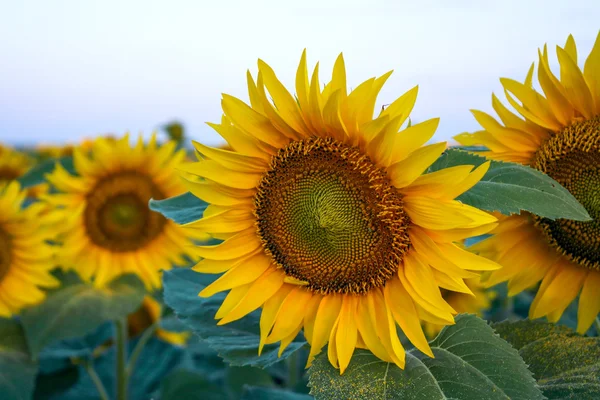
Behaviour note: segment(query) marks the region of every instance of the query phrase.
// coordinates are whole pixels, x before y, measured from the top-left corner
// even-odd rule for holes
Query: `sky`
[[[108,133],[120,135],[126,132],[148,134],[174,119],[183,122],[190,138],[213,146],[224,142],[205,122],[219,122],[222,92],[247,100],[246,70],[256,74],[258,57],[270,64],[287,87],[293,90],[295,73],[303,48],[307,49],[309,69],[319,60],[322,81],[329,81],[334,60],[343,51],[350,88],[367,79],[395,70],[379,96],[378,105],[387,104],[415,85],[419,85],[419,96],[411,118],[416,122],[435,117],[442,117],[434,140],[449,140],[455,134],[479,129],[469,109],[491,110],[491,92],[502,95],[499,76],[523,80],[531,63],[537,59],[537,49],[548,42],[552,63],[556,66],[555,45],[563,45],[570,32],[576,38],[582,65],[600,29],[600,1],[509,0],[499,1],[459,0],[390,1],[376,0],[307,0],[197,1],[77,0],[0,1],[0,142],[21,144],[77,142],[83,138]]]

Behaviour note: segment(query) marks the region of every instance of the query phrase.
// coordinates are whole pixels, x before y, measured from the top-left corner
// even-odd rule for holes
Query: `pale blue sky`
[[[531,62],[537,57],[537,48],[548,42],[554,59],[554,44],[563,45],[568,33],[574,34],[581,54],[587,55],[600,28],[600,1],[507,0],[501,1],[466,0],[394,1],[319,0],[183,1],[0,0],[0,141],[18,143],[74,141],[100,133],[149,132],[174,118],[184,122],[192,138],[214,145],[221,140],[204,122],[220,120],[220,97],[222,92],[246,99],[245,70],[255,72],[257,57],[269,63],[289,89],[293,87],[293,78],[302,49],[307,48],[309,65],[321,60],[322,79],[329,79],[331,66],[340,51],[345,55],[350,87],[393,68],[394,72],[380,96],[380,104],[388,103],[417,83],[421,90],[412,118],[417,121],[440,115],[441,123],[435,139],[444,141],[459,132],[478,129],[469,108],[490,109],[491,91],[500,93],[499,76],[523,79]]]

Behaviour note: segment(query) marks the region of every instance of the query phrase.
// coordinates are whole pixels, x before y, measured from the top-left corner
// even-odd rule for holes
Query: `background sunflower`
[[[523,118],[519,117],[510,111],[493,95],[492,104],[502,123],[482,111],[472,111],[484,130],[470,134],[461,134],[455,138],[464,145],[480,144],[489,148],[485,153],[490,158],[519,162],[544,172],[564,186],[587,209],[592,221],[551,220],[528,214],[500,219],[500,225],[493,231],[496,235],[474,246],[473,249],[493,258],[503,265],[503,269],[492,273],[486,283],[490,285],[509,280],[509,294],[513,295],[541,281],[541,285],[530,309],[530,318],[547,316],[550,321],[557,322],[566,308],[580,293],[577,330],[581,333],[586,332],[600,311],[600,194],[597,189],[600,185],[600,33],[582,71],[578,66],[576,43],[570,35],[565,45],[556,49],[560,68],[560,76],[555,76],[550,69],[546,46],[539,53],[537,76],[543,95],[532,87],[534,68],[532,64],[524,84],[505,78],[501,79],[508,101]]]
[[[26,193],[20,189],[19,183],[13,182],[0,186],[0,317],[8,317],[19,312],[23,307],[37,304],[45,298],[45,293],[41,288],[56,287],[60,283],[49,273],[56,266],[53,256],[53,248],[46,242],[56,234],[46,223],[46,218],[43,213],[43,207],[39,204],[34,204],[22,209]]]
[[[151,198],[160,199],[181,194],[184,190],[175,170],[186,155],[183,150],[176,151],[174,142],[168,142],[159,146],[154,135],[146,146],[140,137],[134,147],[130,146],[129,135],[118,140],[101,138],[95,140],[89,152],[78,148],[74,150],[74,167],[77,175],[71,175],[59,163],[47,179],[58,191],[44,197],[44,201],[53,206],[53,218],[64,222],[60,240],[62,244],[58,254],[64,266],[75,269],[83,278],[101,286],[119,275],[135,272],[149,288],[161,287],[160,271],[170,269],[173,264],[186,265],[189,253],[184,247],[191,242],[192,236],[161,215],[150,211],[147,203]]]

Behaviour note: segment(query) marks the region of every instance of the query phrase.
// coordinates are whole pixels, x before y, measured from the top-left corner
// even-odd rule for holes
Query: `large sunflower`
[[[54,234],[47,224],[41,204],[33,204],[26,208],[21,208],[26,195],[25,191],[21,191],[18,183],[14,181],[7,184],[0,184],[0,317],[8,317],[19,312],[22,308],[41,302],[45,296],[45,292],[38,287],[54,287],[60,283],[48,272],[55,266],[52,247],[46,243]]]
[[[433,135],[439,119],[429,120],[400,131],[416,101],[417,87],[410,90],[372,119],[377,95],[390,73],[365,81],[348,94],[343,56],[335,62],[332,80],[322,89],[316,67],[310,81],[304,53],[296,75],[296,98],[286,90],[269,66],[260,60],[256,83],[248,72],[250,105],[225,94],[222,100],[224,115],[221,124],[210,124],[227,140],[233,152],[194,143],[202,159],[183,168],[203,180],[188,182],[189,191],[210,204],[203,218],[187,225],[191,229],[209,232],[226,240],[219,245],[196,247],[196,254],[204,258],[194,269],[201,273],[225,273],[199,294],[204,297],[230,290],[216,316],[221,325],[241,318],[262,306],[260,346],[281,341],[281,352],[302,329],[311,346],[309,363],[328,341],[329,361],[344,372],[356,347],[367,348],[380,358],[404,368],[405,354],[397,335],[396,323],[420,351],[433,356],[421,327],[421,320],[452,325],[454,311],[442,298],[439,287],[467,291],[463,278],[477,276],[468,270],[494,270],[498,265],[461,249],[452,242],[491,230],[497,218],[452,199],[478,182],[488,168],[488,163],[474,170],[472,166],[460,166],[422,175],[446,148],[445,142],[422,147]]]
[[[63,266],[75,268],[84,279],[92,280],[100,286],[121,274],[135,273],[144,281],[149,289],[161,286],[160,271],[169,269],[173,263],[184,264],[187,253],[183,247],[189,243],[190,235],[171,221],[149,210],[148,202],[151,198],[162,199],[180,194],[185,190],[175,169],[186,155],[183,150],[175,151],[175,143],[170,141],[158,147],[154,135],[146,147],[140,137],[134,147],[130,145],[128,135],[118,140],[96,139],[89,152],[78,148],[74,149],[74,166],[78,175],[72,175],[58,164],[53,172],[46,177],[59,192],[44,197],[46,201],[56,207],[54,218],[65,222],[60,239],[62,244],[59,256]]]
[[[541,285],[530,310],[530,318],[547,316],[550,321],[557,321],[567,307],[580,292],[578,331],[585,332],[591,325],[600,310],[600,186],[600,33],[582,71],[577,64],[577,50],[572,35],[568,38],[564,48],[557,47],[557,54],[560,65],[560,77],[555,76],[550,69],[546,47],[539,52],[538,79],[544,95],[532,88],[533,64],[524,84],[508,79],[501,79],[508,101],[523,118],[518,117],[501,104],[496,97],[492,97],[493,106],[503,123],[480,111],[474,111],[474,115],[485,130],[471,134],[461,134],[455,138],[464,145],[480,144],[488,147],[487,155],[491,158],[519,162],[548,174],[571,192],[587,210],[593,221],[582,222],[561,219],[555,221],[527,214],[502,219],[495,231],[496,235],[474,246],[475,250],[494,258],[503,265],[503,269],[492,273],[488,281],[490,285],[508,280],[511,296],[541,281]]]

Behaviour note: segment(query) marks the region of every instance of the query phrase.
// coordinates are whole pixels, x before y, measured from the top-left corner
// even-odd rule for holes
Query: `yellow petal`
[[[557,46],[557,54],[561,69],[561,80],[565,89],[566,94],[570,101],[581,114],[587,119],[589,119],[593,117],[595,113],[593,99],[584,77],[580,69],[566,51]]]
[[[204,160],[199,162],[183,164],[179,168],[180,171],[194,175],[199,176],[229,187],[241,189],[252,189],[256,187],[262,177],[262,174],[254,173],[244,173],[227,169],[212,160]]]
[[[352,295],[347,295],[343,297],[342,307],[340,312],[337,330],[335,338],[335,345],[337,349],[337,356],[341,374],[343,373],[349,364],[351,358],[357,343],[357,331],[356,318],[357,298]]]
[[[396,135],[393,145],[391,159],[389,164],[394,164],[401,161],[410,155],[411,153],[419,148],[432,138],[439,124],[439,118],[433,118],[411,126],[403,130]],[[399,120],[400,124],[405,121]]]
[[[359,333],[367,348],[380,359],[388,362],[392,362],[392,360],[377,334],[376,327],[376,315],[371,313],[369,306],[368,295],[359,297],[358,306],[356,316],[356,322]]]
[[[258,68],[264,79],[264,84],[273,98],[273,101],[279,113],[286,123],[292,127],[296,131],[303,134],[308,134],[308,130],[303,120],[297,103],[293,96],[289,93],[282,83],[279,81],[271,67],[259,59],[258,62]]]
[[[257,279],[252,283],[249,289],[241,299],[237,305],[224,315],[218,325],[225,324],[239,319],[257,309],[261,306],[279,290],[283,284],[283,274],[274,268],[269,268]]]
[[[574,300],[581,289],[589,272],[588,270],[577,266],[571,265],[569,261],[563,261],[560,266],[558,272],[554,278],[549,284],[544,292],[539,291],[536,297],[540,296],[539,302],[536,303],[536,307],[530,309],[530,318],[535,319],[545,316],[558,309],[563,309]]]
[[[254,157],[246,156],[239,153],[221,149],[209,147],[195,141],[192,141],[194,148],[200,153],[216,162],[224,167],[235,171],[251,173],[264,173],[268,168],[268,164],[263,159]]]
[[[584,78],[589,88],[594,101],[596,114],[600,114],[600,32],[599,32],[593,47],[584,65]]]
[[[292,285],[283,284],[276,294],[266,301],[263,307],[260,320],[260,340],[258,354],[260,355],[265,344],[267,338],[280,311],[282,303],[293,288]]]
[[[283,339],[292,333],[292,332],[303,319],[305,306],[312,296],[311,292],[302,287],[295,287],[288,295],[283,302],[279,312],[284,317],[280,318],[277,318],[270,334],[267,338],[266,343],[272,343]]]
[[[250,283],[259,278],[271,265],[271,260],[263,254],[259,253],[254,256],[249,258],[243,262],[228,271],[200,292],[199,296],[204,297],[210,297],[219,292]]]
[[[514,108],[525,117],[546,128],[556,131],[560,130],[562,127],[553,114],[546,99],[544,98],[533,89],[514,80],[506,78],[501,78],[501,82],[506,91],[513,93],[523,104],[522,106],[515,102],[510,95],[506,93],[507,98]]]
[[[187,179],[183,179],[184,186],[193,194],[198,198],[210,204],[214,204],[220,206],[233,206],[243,204],[251,204],[255,191],[251,189],[237,189],[225,186],[206,180],[198,182],[199,181],[191,181]]]
[[[324,296],[318,308],[313,329],[311,348],[308,359],[307,366],[310,366],[316,355],[320,353],[322,348],[327,342],[333,328],[333,327],[339,316],[342,305],[342,295],[329,295]]]
[[[190,229],[194,229],[209,233],[229,233],[238,232],[252,227],[255,225],[256,219],[250,210],[229,209],[207,217],[182,225],[183,226]]]
[[[422,174],[432,164],[436,161],[446,148],[446,143],[442,142],[422,147],[416,150],[403,160],[390,166],[388,169],[388,173],[393,185],[397,188],[402,188],[408,186]]]
[[[384,294],[387,305],[391,309],[393,317],[400,326],[403,332],[415,347],[428,356],[434,357],[421,327],[421,323],[419,319],[412,299],[398,279],[391,279],[386,284],[384,290]]]
[[[439,243],[438,246],[441,251],[450,261],[464,269],[478,271],[487,271],[501,269],[500,265],[486,258],[477,255],[463,249],[451,243]]]
[[[272,146],[278,148],[285,147],[290,140],[272,125],[271,120],[250,107],[242,101],[230,95],[223,94],[222,105],[223,110],[235,125],[251,136]]]
[[[239,233],[220,244],[212,246],[200,246],[194,247],[194,252],[197,256],[214,260],[229,260],[241,257],[252,252],[261,246],[261,243],[256,234],[255,229],[252,228]]]
[[[454,200],[437,200],[426,197],[406,196],[404,199],[405,209],[414,224],[429,229],[436,229],[438,230],[460,228],[471,228],[495,222],[496,218],[489,214],[467,205]]]
[[[578,318],[577,332],[583,335],[590,327],[600,312],[600,296],[597,294],[600,293],[600,273],[591,270],[586,279],[579,299]]]

